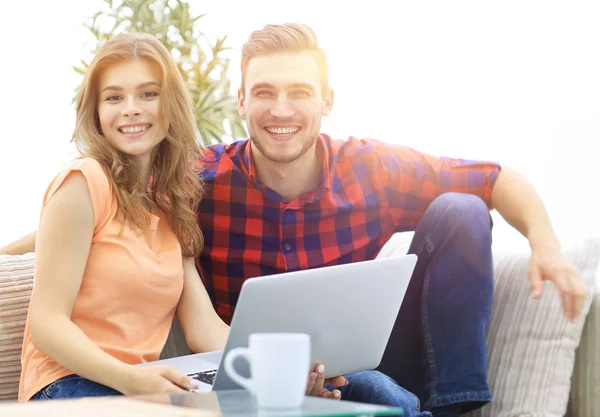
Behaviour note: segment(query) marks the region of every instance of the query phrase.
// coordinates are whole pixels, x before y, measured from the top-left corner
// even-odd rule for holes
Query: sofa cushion
[[[25,324],[33,282],[35,257],[33,253],[16,256],[0,255],[0,400],[16,400],[17,396],[21,366],[20,360]]]
[[[576,352],[593,293],[594,280],[600,259],[600,239],[590,239],[566,252],[567,258],[579,272],[591,290],[582,315],[575,323],[571,323],[563,316],[559,294],[552,282],[544,282],[544,294],[540,300],[532,300],[529,289],[528,270],[529,254],[494,254],[495,280],[492,314],[487,334],[488,350],[488,380],[493,396],[492,402],[481,409],[466,414],[471,417],[563,417],[566,413]]]

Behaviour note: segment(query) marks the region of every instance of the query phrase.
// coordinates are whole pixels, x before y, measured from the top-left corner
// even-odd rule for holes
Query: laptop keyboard
[[[216,375],[217,369],[211,369],[213,370],[200,371],[200,372],[188,374],[188,376],[189,376],[197,380],[205,383],[209,385],[212,385],[214,381]]]

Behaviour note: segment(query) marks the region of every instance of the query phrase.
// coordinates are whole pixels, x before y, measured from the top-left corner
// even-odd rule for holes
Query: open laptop
[[[416,263],[416,255],[401,256],[278,274],[250,279],[244,282],[232,320],[229,336],[224,351],[195,354],[142,364],[144,366],[161,364],[171,366],[199,380],[202,384],[194,391],[201,392],[242,388],[231,380],[220,365],[225,354],[235,347],[247,347],[249,334],[263,332],[300,332],[311,334],[311,361],[326,364],[326,378],[376,368],[380,363]],[[250,377],[248,362],[240,360],[234,365],[241,376]]]

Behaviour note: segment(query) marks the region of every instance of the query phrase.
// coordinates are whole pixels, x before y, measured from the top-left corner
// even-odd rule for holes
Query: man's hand
[[[499,173],[493,186],[491,197],[491,203],[506,221],[528,239],[532,250],[532,255],[529,266],[529,276],[533,298],[538,299],[542,294],[542,281],[551,280],[557,287],[561,296],[563,311],[566,317],[572,321],[580,315],[585,301],[587,290],[585,285],[575,269],[566,260],[560,249],[560,244],[551,224],[549,216],[539,195],[535,189],[523,175],[507,167],[503,167]]]
[[[587,293],[587,289],[585,284],[580,276],[573,266],[566,260],[560,249],[551,245],[535,246],[532,245],[532,254],[529,265],[529,276],[532,295],[534,299],[539,299],[542,295],[544,280],[549,280],[553,282],[559,290],[562,302],[563,311],[566,317],[572,322],[580,315],[586,300]]]
[[[37,232],[32,232],[15,241],[8,244],[0,248],[0,255],[19,255],[35,251],[35,244],[36,240]]]
[[[339,387],[347,384],[349,382],[343,376],[339,376],[325,379],[325,369],[323,364],[317,363],[313,371],[309,373],[308,383],[307,384],[306,395],[333,399],[338,400],[341,398],[341,392],[336,389],[329,391],[323,384],[327,384]]]

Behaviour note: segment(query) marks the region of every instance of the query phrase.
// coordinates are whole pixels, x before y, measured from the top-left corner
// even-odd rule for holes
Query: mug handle
[[[243,377],[236,372],[233,365],[234,361],[239,357],[245,358],[251,366],[251,358],[249,355],[249,349],[244,347],[239,347],[233,349],[226,355],[224,363],[225,370],[230,378],[241,386],[245,388],[252,393],[254,393],[254,385],[252,379]]]

